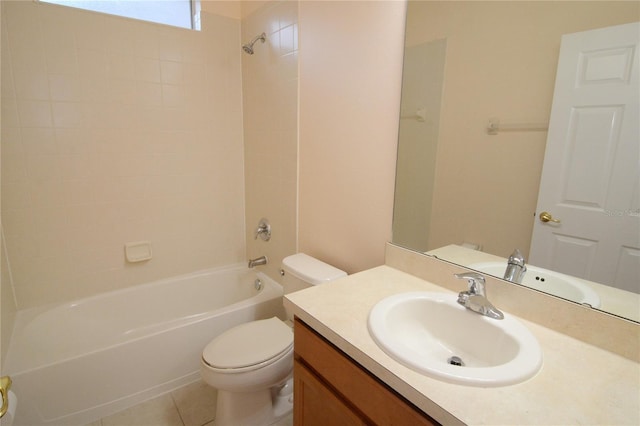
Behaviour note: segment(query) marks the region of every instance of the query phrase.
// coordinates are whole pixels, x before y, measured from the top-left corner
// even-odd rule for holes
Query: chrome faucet
[[[268,263],[268,259],[266,256],[262,256],[255,259],[250,259],[248,262],[248,268],[252,268],[256,266],[266,265]]]
[[[459,279],[465,279],[468,283],[468,291],[464,291],[459,293],[457,302],[466,308],[472,311],[491,318],[500,320],[504,318],[504,314],[488,301],[486,297],[485,282],[484,276],[478,273],[472,272],[466,272],[468,273],[454,274],[454,276]]]
[[[509,257],[506,270],[505,269],[504,279],[511,282],[516,283],[521,283],[527,268],[526,268],[524,256],[522,254],[519,249],[515,249],[513,253]]]

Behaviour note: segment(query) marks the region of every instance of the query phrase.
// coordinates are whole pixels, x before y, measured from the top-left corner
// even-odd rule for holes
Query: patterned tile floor
[[[86,426],[215,426],[215,418],[216,390],[202,382],[197,382],[125,410],[92,423]],[[293,426],[292,415],[289,415],[273,426]]]

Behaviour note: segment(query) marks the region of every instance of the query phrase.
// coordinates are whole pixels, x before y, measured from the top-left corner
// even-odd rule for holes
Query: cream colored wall
[[[299,4],[300,84],[299,221],[299,249],[351,273],[384,263],[384,244],[390,240],[401,80],[405,6],[403,2],[342,2],[304,1]]]
[[[190,271],[245,260],[244,193],[241,99],[240,36],[239,21],[204,14],[202,33],[34,2],[3,2],[6,31],[2,35],[2,219],[19,309],[68,300]],[[124,243],[143,240],[151,241],[154,257],[146,263],[129,264],[124,261]]]
[[[563,34],[639,20],[639,2],[443,2],[414,2],[408,23],[408,45],[447,37],[447,59],[438,158],[431,232],[430,249],[465,241],[482,244],[485,251],[507,257],[516,247],[528,251],[546,138],[546,132],[512,132],[491,136],[485,131],[489,118],[496,117],[505,122],[548,122],[561,36]]]
[[[242,20],[242,42],[246,43],[263,32],[267,33],[264,45],[259,40],[254,46],[254,55],[242,54],[243,100],[244,122],[246,217],[246,241],[248,258],[254,258],[266,255],[270,261],[266,267],[259,267],[275,279],[280,279],[278,271],[283,257],[297,252],[297,169],[298,147],[298,66],[297,25],[298,3],[290,2],[262,2],[262,6]],[[262,217],[268,218],[272,228],[272,239],[267,242],[260,239],[255,240],[253,233]]]
[[[13,328],[16,309],[15,300],[9,278],[8,269],[5,259],[4,240],[4,235],[0,228],[0,372],[3,371],[4,360],[7,352]],[[0,4],[0,35],[5,29],[4,18],[2,11],[2,4]],[[0,37],[2,42],[0,50],[5,47],[5,37]],[[2,127],[2,119],[0,114],[0,135]],[[0,67],[0,81],[2,76],[3,71]],[[1,163],[1,151],[0,153],[0,165]],[[0,219],[1,217],[1,208],[0,210]],[[0,184],[1,182],[1,174],[0,176]]]

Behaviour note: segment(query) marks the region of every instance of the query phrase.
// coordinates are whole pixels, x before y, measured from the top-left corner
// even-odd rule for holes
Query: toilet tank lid
[[[283,268],[287,273],[291,273],[298,278],[313,285],[317,285],[343,277],[347,276],[346,272],[303,253],[298,253],[284,258],[282,262]]]

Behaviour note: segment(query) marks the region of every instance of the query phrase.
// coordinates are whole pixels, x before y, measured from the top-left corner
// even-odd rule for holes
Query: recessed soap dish
[[[146,261],[152,259],[152,251],[150,242],[146,241],[140,241],[138,242],[131,242],[125,244],[125,256],[127,261],[131,263]]]

